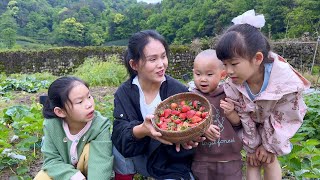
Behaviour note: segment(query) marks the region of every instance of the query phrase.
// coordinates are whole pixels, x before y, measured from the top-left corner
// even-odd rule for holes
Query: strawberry
[[[186,112],[186,117],[190,119],[191,118],[196,114],[196,111],[192,110],[190,110]]]
[[[183,105],[181,109],[181,112],[185,113],[186,112],[190,110],[191,109],[190,106],[186,105]]]
[[[177,124],[179,124],[183,122],[179,119],[176,119],[172,121]]]
[[[200,106],[201,103],[199,101],[195,100],[192,102],[192,105],[195,110],[196,108],[197,110],[198,106]]]
[[[202,117],[202,112],[201,111],[197,111],[195,114],[195,116]]]
[[[168,124],[165,122],[164,122],[160,125],[160,129],[167,130],[168,128]]]
[[[174,110],[172,110],[171,113],[173,115],[179,115],[180,113],[180,111]]]
[[[170,107],[171,107],[172,110],[175,110],[178,106],[178,104],[176,103],[171,103]]]
[[[163,121],[159,121],[159,122],[155,124],[159,127],[161,127],[161,126],[163,123]]]
[[[203,112],[201,115],[202,118],[206,118],[208,114],[208,112]]]
[[[199,112],[200,110],[201,112],[205,110],[205,108],[206,107],[202,106],[199,108]]]
[[[164,117],[160,117],[159,119],[160,121],[164,121],[165,118]]]
[[[164,112],[164,117],[167,118],[169,117],[171,113],[171,109],[165,109]]]
[[[181,113],[180,112],[179,117],[181,120],[185,120],[186,118],[186,113]]]
[[[182,106],[186,104],[186,102],[184,100],[180,102],[181,107]]]
[[[193,123],[197,123],[203,120],[201,119],[203,118],[201,118],[197,116],[193,116],[191,119],[192,124]]]
[[[166,118],[162,121],[169,123],[167,122],[171,122],[171,119],[169,118]]]

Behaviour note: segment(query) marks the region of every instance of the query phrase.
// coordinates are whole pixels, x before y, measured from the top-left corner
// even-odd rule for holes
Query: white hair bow
[[[232,19],[232,22],[235,24],[248,24],[257,28],[260,28],[264,26],[265,24],[265,20],[264,15],[255,15],[255,11],[254,10],[250,10],[243,13],[243,14],[236,17]]]

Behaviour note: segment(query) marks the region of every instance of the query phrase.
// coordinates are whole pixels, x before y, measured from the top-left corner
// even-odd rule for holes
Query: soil
[[[39,102],[39,98],[41,95],[45,95],[47,93],[42,92],[34,93],[33,94],[22,92],[15,92],[14,95],[16,98],[12,100],[9,104],[16,104],[14,105],[21,104],[26,104],[24,105],[32,104],[35,100]],[[115,87],[90,87],[90,90],[92,95],[95,99],[95,101],[103,101],[105,96],[109,95],[113,95],[117,88]],[[28,174],[32,179],[40,170],[42,165],[41,152],[39,151],[38,153],[40,158],[35,161],[31,162],[30,165]],[[10,169],[5,169],[0,171],[0,180],[9,180],[11,176],[15,176],[14,172]]]

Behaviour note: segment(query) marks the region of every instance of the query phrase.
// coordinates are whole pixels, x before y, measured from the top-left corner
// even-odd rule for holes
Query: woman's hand
[[[180,146],[184,147],[183,148],[188,150],[198,146],[199,142],[203,142],[206,138],[204,137],[200,137],[202,136],[198,137],[191,141],[184,143],[180,144],[182,143],[176,143],[176,150],[178,153],[181,149]]]
[[[264,145],[260,145],[257,149],[255,154],[258,160],[262,162],[263,163],[272,163],[275,159],[275,154],[269,152],[265,150],[266,149],[262,146]]]
[[[147,115],[146,118],[142,124],[138,125],[133,128],[133,133],[136,138],[140,139],[146,137],[144,136],[148,136],[159,141],[164,144],[171,145],[172,145],[172,143],[160,137],[163,135],[155,129],[152,124],[151,119],[154,118],[154,115]]]

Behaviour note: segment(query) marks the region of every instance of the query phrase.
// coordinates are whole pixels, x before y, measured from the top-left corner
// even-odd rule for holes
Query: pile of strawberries
[[[181,131],[196,126],[200,123],[208,116],[208,112],[206,110],[205,112],[205,107],[201,105],[201,102],[200,102],[196,100],[192,101],[181,101],[180,103],[172,102],[169,107],[158,113],[159,119],[157,119],[156,124],[159,128],[163,130],[174,131]]]

